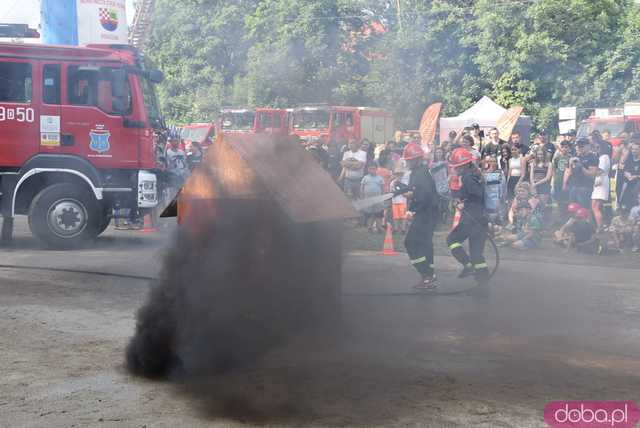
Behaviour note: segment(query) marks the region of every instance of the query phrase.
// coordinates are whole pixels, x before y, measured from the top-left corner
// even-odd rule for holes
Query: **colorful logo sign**
[[[118,27],[118,15],[117,10],[104,8],[99,8],[100,19],[100,23],[104,29],[111,32],[115,31]]]
[[[105,130],[91,130],[89,136],[90,134],[90,149],[101,154],[110,150],[110,144],[109,139],[111,135],[109,131]]]
[[[640,420],[640,410],[634,401],[555,401],[546,405],[544,411],[544,420],[551,428],[634,428]]]

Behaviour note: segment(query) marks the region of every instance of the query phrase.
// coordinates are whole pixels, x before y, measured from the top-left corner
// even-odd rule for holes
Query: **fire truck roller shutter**
[[[385,139],[386,135],[385,130],[385,116],[373,116],[373,141],[377,144],[382,144],[386,141]]]
[[[361,138],[366,139],[372,142],[374,141],[374,131],[373,133],[374,128],[373,117],[365,115],[361,115]]]

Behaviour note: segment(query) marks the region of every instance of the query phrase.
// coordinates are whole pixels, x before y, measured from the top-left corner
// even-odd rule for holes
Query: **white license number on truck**
[[[31,123],[35,121],[35,114],[34,109],[30,108],[19,107],[15,108],[7,108],[3,106],[0,106],[0,121],[8,121],[27,122]]]

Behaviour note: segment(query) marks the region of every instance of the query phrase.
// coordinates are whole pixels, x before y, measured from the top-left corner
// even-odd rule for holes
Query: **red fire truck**
[[[201,147],[205,149],[212,144],[215,139],[216,131],[214,123],[194,123],[184,126],[182,129],[181,137],[187,150],[188,150],[193,142],[198,143]]]
[[[363,107],[333,106],[321,105],[310,105],[293,109],[293,133],[297,135],[303,140],[307,141],[317,139],[322,139],[329,145],[346,142],[350,137],[358,140],[366,139],[373,143],[381,144],[394,138],[395,129],[393,116],[388,112],[382,109]]]
[[[157,154],[156,139],[164,126],[153,86],[162,80],[162,73],[154,70],[135,48],[123,45],[91,45],[84,47],[71,47],[0,43],[0,178],[3,238],[10,239],[14,215],[27,215],[32,233],[49,247],[64,249],[78,246],[102,233],[109,223],[114,207],[129,208],[135,212],[155,207],[158,202],[157,192],[158,176],[161,170]]]
[[[622,133],[625,129],[625,124],[627,120],[624,115],[622,108],[603,108],[601,109],[595,109],[594,113],[584,120],[580,122],[577,132],[577,137],[582,138],[589,137],[593,131],[598,131],[602,133],[606,131],[609,132],[614,144],[618,144],[618,135]]]
[[[290,131],[289,120],[289,113],[286,109],[263,108],[255,109],[223,109],[219,114],[217,129],[224,133],[268,133],[276,135],[289,135]]]
[[[622,140],[621,136],[625,134],[631,134],[636,133],[640,128],[640,103],[634,102],[625,103],[624,107],[585,109],[580,109],[581,111],[590,113],[588,117],[580,122],[577,131],[577,137],[582,138],[589,137],[593,131],[599,131],[601,134],[607,132],[610,134],[610,142],[616,147]]]

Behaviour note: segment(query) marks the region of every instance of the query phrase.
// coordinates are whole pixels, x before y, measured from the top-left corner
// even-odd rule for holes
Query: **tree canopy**
[[[175,122],[208,121],[224,106],[292,106],[304,103],[324,103],[376,106],[393,111],[400,126],[414,128],[427,104],[442,100],[447,114],[457,114],[485,94],[506,107],[522,104],[539,128],[554,126],[557,107],[567,105],[587,107],[616,106],[640,98],[640,7],[633,0],[322,0],[158,0],[156,21],[147,52],[167,77],[159,92],[166,117]]]

